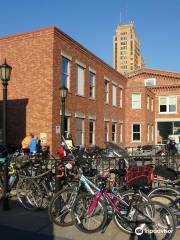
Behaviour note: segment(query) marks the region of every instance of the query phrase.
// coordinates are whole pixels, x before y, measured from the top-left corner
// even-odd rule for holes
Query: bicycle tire
[[[130,234],[134,234],[134,231],[136,227],[136,223],[133,220],[136,209],[131,209],[131,213],[129,205],[133,203],[133,197],[135,196],[142,197],[138,200],[140,201],[135,203],[141,205],[141,207],[144,208],[144,203],[149,202],[150,202],[150,198],[148,198],[148,196],[142,193],[141,194],[137,192],[136,194],[133,190],[129,190],[120,194],[121,197],[129,206],[124,206],[126,205],[121,202],[116,202],[117,207],[120,209],[120,213],[119,217],[118,214],[114,214],[113,219],[118,228],[126,233]],[[146,211],[150,211],[151,216],[152,215],[154,210],[153,209],[153,208],[149,206],[150,208],[149,210],[147,209]],[[142,203],[141,201],[142,199]]]
[[[151,191],[148,195],[151,199],[156,199],[154,200],[159,201],[165,203],[173,212],[175,216],[176,222],[176,228],[180,228],[180,200],[179,195],[180,197],[180,191],[177,189],[171,187],[167,187],[163,186],[165,187],[158,187],[152,190]]]
[[[151,219],[151,224],[146,224],[143,228],[143,232],[146,233],[151,236],[151,239],[156,240],[169,240],[173,239],[174,236],[176,231],[176,220],[175,220],[173,212],[170,209],[170,208],[163,204],[159,202],[155,201],[151,201],[151,203],[146,203],[147,205],[150,204],[153,206],[154,211],[155,209],[153,217]],[[162,234],[165,234],[163,237]]]
[[[33,180],[29,178],[23,178],[19,180],[17,184],[16,189],[17,198],[18,200],[25,209],[30,210],[36,210],[41,208],[42,207],[43,199],[42,193],[40,188],[38,184]]]
[[[74,203],[75,199],[73,199],[73,197],[76,198],[76,192],[74,196],[71,194],[75,192],[74,188],[70,187],[66,187],[66,188],[61,190],[54,195],[51,200],[48,207],[48,212],[51,223],[52,222],[57,225],[62,227],[71,226],[73,225],[73,222],[71,216],[71,208],[73,203]],[[64,198],[68,197],[67,198],[67,199]],[[69,205],[69,201],[70,203]]]
[[[93,210],[92,214],[89,216],[87,216],[87,210],[89,206],[92,202],[94,197],[94,195],[90,195],[89,193],[81,193],[76,199],[74,204],[72,208],[71,214],[73,222],[75,227],[82,232],[87,233],[94,233],[98,232],[104,228],[107,222],[108,216],[108,212],[107,207],[104,201],[100,199],[99,198],[97,206],[93,209]],[[99,223],[98,225],[94,227],[94,224],[90,225],[90,222]],[[99,217],[101,213],[101,209],[102,209],[102,213],[101,217]],[[97,217],[97,219],[96,220],[92,219],[94,218]],[[87,226],[84,224],[88,223]]]

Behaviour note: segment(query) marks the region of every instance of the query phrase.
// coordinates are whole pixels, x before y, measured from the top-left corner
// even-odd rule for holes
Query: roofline
[[[97,56],[86,48],[71,37],[67,34],[55,26],[51,26],[43,28],[42,28],[35,30],[30,31],[16,34],[11,35],[1,38],[0,39],[0,43],[4,41],[9,41],[14,40],[18,38],[20,38],[24,36],[27,36],[34,33],[35,34],[44,31],[50,30],[54,32],[55,34],[58,33],[65,38],[69,40],[75,44],[77,46],[85,53],[89,54],[98,61],[103,64],[107,68],[118,75],[119,76],[127,81],[127,78],[122,74],[117,71],[111,66]]]
[[[56,32],[60,33],[62,35],[66,38],[71,41],[76,45],[83,50],[83,52],[87,53],[91,55],[97,60],[107,67],[109,69],[118,75],[122,77],[127,80],[127,79],[124,75],[117,71],[111,66],[104,61],[96,55],[82,45],[67,34],[58,28],[56,27],[54,27],[55,31]]]
[[[13,40],[15,38],[24,36],[35,33],[42,32],[40,31],[52,30],[56,27],[53,26],[50,26],[46,27],[30,31],[20,33],[9,35],[4,37],[0,37],[0,42],[6,40]]]
[[[158,69],[144,68],[140,68],[142,69],[139,69],[133,72],[126,75],[127,78],[131,78],[138,75],[145,74],[149,74],[163,76],[169,76],[173,78],[180,78],[180,72],[167,71]]]

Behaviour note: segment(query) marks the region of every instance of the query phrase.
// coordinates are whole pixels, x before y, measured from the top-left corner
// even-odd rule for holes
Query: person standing
[[[21,143],[22,149],[24,153],[29,153],[29,145],[32,139],[33,135],[31,132],[30,134],[25,137],[24,138]]]
[[[69,150],[72,150],[74,147],[75,146],[73,140],[72,135],[73,134],[69,133],[67,139],[66,137],[65,142]]]
[[[30,151],[30,153],[36,153],[37,151],[37,146],[38,142],[37,141],[37,137],[36,136],[32,136],[32,138],[28,146]]]

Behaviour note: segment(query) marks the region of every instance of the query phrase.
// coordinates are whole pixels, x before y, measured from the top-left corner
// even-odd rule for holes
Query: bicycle
[[[146,231],[158,228],[160,230],[169,230],[163,239],[161,235],[161,240],[164,239],[172,239],[175,233],[175,222],[174,217],[170,210],[165,206],[159,202],[155,202],[149,201],[147,197],[143,200],[143,196],[140,192],[136,192],[132,195],[132,198],[127,200],[127,193],[120,195],[119,193],[106,190],[106,182],[107,178],[101,178],[100,191],[94,195],[84,194],[79,195],[76,199],[72,207],[71,211],[71,215],[75,226],[81,231],[88,233],[93,233],[100,230],[105,226],[107,219],[107,206],[109,206],[112,211],[113,218],[117,226],[129,233],[135,233],[137,227],[141,227],[145,231]],[[101,212],[105,213],[101,217],[100,220],[99,216]],[[95,216],[99,220],[94,221]],[[159,218],[157,221],[157,214]]]

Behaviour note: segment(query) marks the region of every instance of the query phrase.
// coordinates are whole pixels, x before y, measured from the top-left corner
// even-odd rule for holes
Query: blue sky
[[[120,23],[127,23],[134,20],[137,35],[141,43],[141,53],[145,60],[145,67],[180,72],[180,0],[31,0],[27,1],[23,0],[0,0],[0,37],[22,32],[29,31],[49,26],[55,25],[72,37],[110,65],[112,65],[112,39],[115,32],[116,25]]]

